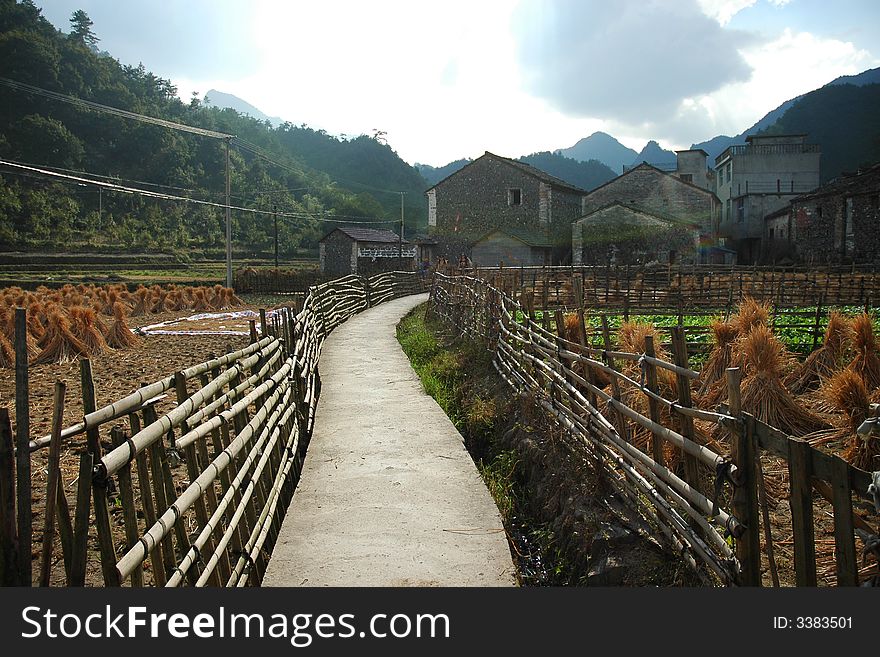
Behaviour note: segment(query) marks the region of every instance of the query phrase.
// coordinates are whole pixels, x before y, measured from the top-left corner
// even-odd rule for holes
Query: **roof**
[[[877,176],[878,178],[878,185],[872,189],[868,189],[857,193],[871,193],[875,194],[879,191],[880,185],[880,163],[876,163],[854,174],[845,174],[828,182],[814,190],[793,199],[791,203],[802,201],[833,195],[841,194],[845,194],[850,191],[856,190],[864,184],[867,178]]]
[[[718,198],[715,193],[693,183],[685,181],[677,176],[656,167],[646,162],[643,162],[638,165],[626,171],[617,177],[590,191],[584,193],[587,197],[604,188],[617,182],[636,171],[646,168],[657,172],[675,181],[680,184],[685,185],[708,195],[718,200]]]
[[[764,220],[772,219],[780,217],[789,215],[791,208],[790,204],[783,207],[775,211],[764,216]]]
[[[390,230],[380,230],[368,228],[348,227],[336,227],[318,241],[323,241],[332,234],[337,231],[341,232],[357,242],[399,243],[399,236]],[[404,239],[403,244],[409,244],[408,240]]]
[[[762,134],[748,135],[745,139],[746,142],[750,142],[756,139],[779,138],[785,138],[806,137],[810,136],[806,133],[793,133],[789,134]]]
[[[597,209],[577,219],[574,223],[585,223],[592,218],[599,219],[596,215],[603,214],[615,208],[622,210],[624,214],[635,215],[642,215],[666,224],[684,226],[694,226],[700,222],[690,221],[652,210],[643,208],[637,205],[620,202],[612,202]]]
[[[530,230],[517,227],[505,227],[501,228],[495,228],[487,232],[473,242],[474,245],[484,240],[495,233],[500,233],[505,234],[529,246],[536,247],[548,247],[553,246],[548,240],[546,236],[538,231]]]
[[[486,150],[484,155],[474,160],[463,167],[442,179],[427,189],[426,193],[460,172],[487,157],[492,158],[505,163],[531,176],[556,188],[564,189],[579,194],[586,194],[587,190],[575,186],[551,175],[537,168],[523,162],[494,154]]]
[[[679,153],[699,152],[702,153],[708,157],[708,153],[703,149],[702,148],[699,148],[695,149],[691,149],[677,150],[674,152]]]

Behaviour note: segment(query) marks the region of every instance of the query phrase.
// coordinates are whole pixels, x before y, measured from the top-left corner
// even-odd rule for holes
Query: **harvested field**
[[[156,381],[176,371],[208,359],[211,354],[221,354],[241,348],[249,342],[247,319],[244,319],[244,331],[230,334],[148,334],[141,337],[137,345],[127,349],[107,351],[91,358],[93,374],[99,408],[129,394],[145,383]],[[63,426],[70,426],[81,420],[83,415],[79,363],[75,360],[64,364],[54,363],[35,365],[30,368],[30,437],[34,439],[50,434],[54,384],[59,378],[67,383],[66,402]],[[32,492],[34,517],[32,547],[34,584],[38,581],[47,478],[47,448],[32,453]],[[86,446],[86,435],[82,434],[66,441],[61,450],[62,486],[72,508],[75,504],[79,453]],[[167,322],[178,322],[196,314],[192,309],[129,318],[132,328]],[[13,370],[0,370],[0,404],[8,407],[15,427],[15,386]],[[97,537],[91,527],[87,569],[87,585],[102,586]],[[64,586],[66,581],[61,560],[62,550],[56,529],[51,586]],[[112,514],[114,534],[118,532],[118,545],[123,544],[122,510],[117,507]],[[185,465],[178,465],[172,471],[177,486],[188,481]],[[175,405],[175,400],[170,396],[155,406],[160,415]],[[238,311],[249,311],[249,318],[258,317],[258,305],[246,305]],[[212,328],[211,324],[202,319],[200,328]],[[102,439],[106,440],[106,432],[102,431]]]

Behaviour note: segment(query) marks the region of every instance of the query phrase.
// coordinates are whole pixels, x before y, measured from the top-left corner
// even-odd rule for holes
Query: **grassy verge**
[[[485,349],[468,341],[447,339],[441,324],[424,320],[425,305],[416,308],[401,320],[397,328],[398,339],[423,384],[425,391],[435,399],[465,439],[465,443],[503,519],[519,574],[520,582],[524,584],[555,584],[565,568],[559,563],[546,563],[548,557],[558,556],[553,545],[553,534],[548,524],[534,518],[528,508],[528,493],[526,489],[524,467],[516,451],[503,443],[502,435],[514,422],[515,408],[508,390],[495,374],[490,355]]]

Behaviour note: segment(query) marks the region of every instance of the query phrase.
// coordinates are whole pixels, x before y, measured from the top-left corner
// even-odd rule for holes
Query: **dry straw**
[[[794,371],[786,381],[786,385],[794,394],[802,394],[820,386],[822,381],[831,377],[842,368],[845,355],[852,342],[853,330],[851,323],[839,312],[834,311],[830,315],[822,346],[809,355],[805,361]]]

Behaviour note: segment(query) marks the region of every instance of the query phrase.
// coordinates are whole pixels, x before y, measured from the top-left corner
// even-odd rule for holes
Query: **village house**
[[[765,229],[765,217],[787,206],[792,199],[818,187],[820,179],[820,147],[816,144],[808,144],[806,135],[778,135],[774,136],[751,136],[746,138],[746,144],[731,146],[715,159],[716,194],[721,204],[719,235],[724,245],[736,251],[740,264],[751,264],[760,260]]]
[[[615,264],[619,265],[664,264],[691,260],[698,251],[700,235],[700,225],[614,202],[572,223],[573,261],[578,264],[589,265]]]
[[[616,178],[584,195],[580,216],[572,227],[572,263],[577,264],[588,262],[607,263],[614,252],[620,254],[644,240],[642,234],[648,235],[655,231],[655,245],[626,258],[645,258],[653,254],[658,261],[664,257],[666,262],[706,262],[716,260],[724,261],[725,253],[714,247],[721,207],[718,198],[710,189],[711,177],[706,171],[706,152],[701,150],[678,151],[679,164],[674,172],[668,172],[646,163],[635,166]],[[589,235],[602,221],[618,223],[625,239],[613,240],[614,228],[607,229],[607,238]]]
[[[850,175],[844,175],[792,200],[789,206],[766,216],[764,222],[764,234],[768,259],[779,260],[780,252],[809,264],[864,263],[880,261],[880,162]]]
[[[367,276],[386,271],[403,270],[414,270],[417,253],[416,246],[405,239],[401,241],[398,235],[388,230],[353,227],[339,227],[326,234],[319,242],[319,253],[320,267],[321,273],[336,277],[352,274],[358,274]]]
[[[454,263],[464,254],[481,266],[496,266],[500,263],[509,264],[517,258],[524,264],[559,264],[567,261],[570,256],[571,222],[580,216],[581,197],[587,192],[524,163],[487,152],[482,156],[428,189],[428,224],[431,237],[437,242],[436,253]]]

